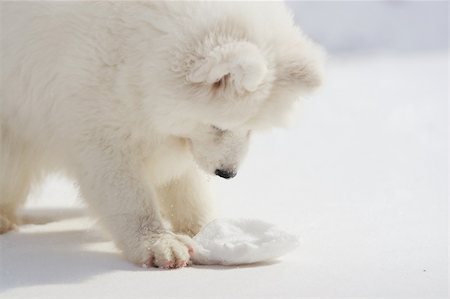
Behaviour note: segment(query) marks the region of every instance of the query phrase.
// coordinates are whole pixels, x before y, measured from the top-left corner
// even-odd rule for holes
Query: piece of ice
[[[193,238],[195,242],[194,255],[192,258],[193,264],[207,264],[236,265],[253,263],[270,260],[281,256],[298,247],[298,238],[279,229],[274,225],[263,221],[251,219],[224,219],[217,219],[209,223]]]

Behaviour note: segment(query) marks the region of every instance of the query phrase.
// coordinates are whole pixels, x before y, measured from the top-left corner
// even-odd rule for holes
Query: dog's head
[[[301,96],[313,90],[321,84],[324,55],[322,50],[305,36],[294,26],[291,16],[287,13],[270,20],[264,19],[248,21],[243,17],[227,18],[219,22],[215,21],[197,31],[180,34],[186,40],[178,43],[177,47],[166,56],[173,63],[167,76],[169,84],[165,88],[172,90],[165,103],[164,118],[160,120],[171,135],[179,136],[188,140],[195,161],[206,172],[228,178],[235,176],[238,168],[246,152],[252,131],[283,125],[285,119]],[[258,28],[258,26],[265,23],[268,27]]]

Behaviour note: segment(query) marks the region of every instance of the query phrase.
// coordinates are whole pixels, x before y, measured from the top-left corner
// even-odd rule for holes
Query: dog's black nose
[[[216,169],[215,172],[215,174],[223,178],[228,179],[235,177],[237,173],[235,170],[228,170],[220,169]]]

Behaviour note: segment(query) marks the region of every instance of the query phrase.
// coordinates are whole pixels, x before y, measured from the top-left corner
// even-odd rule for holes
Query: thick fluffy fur
[[[17,223],[16,209],[25,202],[31,184],[50,171],[63,170],[77,181],[84,199],[128,259],[139,264],[172,267],[184,266],[189,260],[190,237],[212,218],[211,200],[204,175],[215,173],[225,177],[233,177],[246,150],[251,131],[279,125],[302,93],[307,92],[318,86],[321,80],[322,52],[294,26],[290,13],[282,2],[245,3],[237,2],[2,2],[0,126],[0,233],[13,229]],[[164,218],[172,224],[165,224]]]

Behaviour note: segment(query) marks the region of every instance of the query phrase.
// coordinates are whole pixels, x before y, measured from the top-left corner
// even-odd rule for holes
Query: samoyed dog
[[[283,2],[58,2],[44,1],[40,2],[2,2],[0,125],[0,234],[16,227],[19,222],[16,211],[25,201],[31,185],[51,171],[63,171],[78,183],[80,191],[88,206],[128,260],[140,265],[173,268],[187,266],[192,254],[192,237],[212,218],[211,197],[206,176],[215,175],[228,179],[236,175],[253,132],[281,125],[300,97],[321,84],[323,52],[294,25],[292,15]]]

